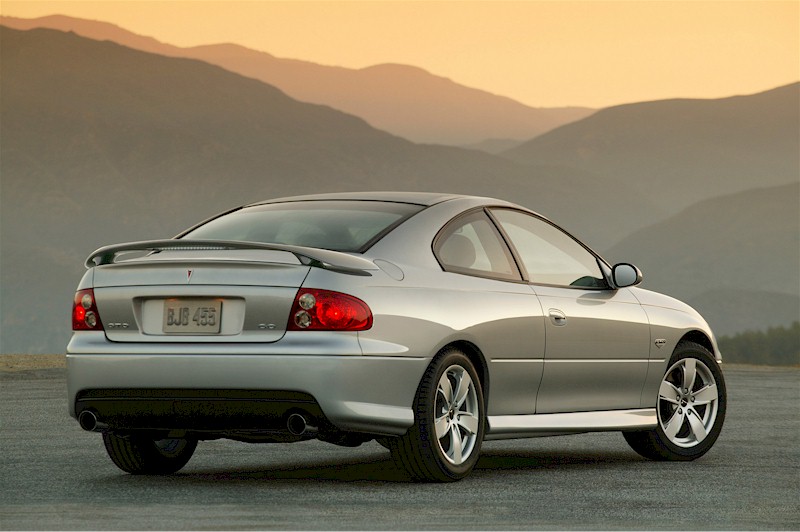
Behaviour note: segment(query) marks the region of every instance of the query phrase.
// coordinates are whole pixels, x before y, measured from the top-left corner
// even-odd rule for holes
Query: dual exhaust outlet
[[[290,433],[295,436],[314,435],[318,432],[318,428],[309,424],[305,416],[299,413],[292,413],[287,419],[287,428]]]
[[[98,419],[97,415],[92,410],[84,410],[78,415],[78,420],[80,427],[87,431],[94,432],[102,432],[108,429],[108,427],[105,423],[101,423]]]
[[[293,413],[287,417],[286,425],[287,429],[293,436],[314,435],[318,432],[317,427],[310,425],[305,416],[299,413]],[[87,431],[94,432],[102,432],[108,430],[108,425],[100,421],[94,411],[90,410],[83,410],[78,417],[78,421],[81,428]]]

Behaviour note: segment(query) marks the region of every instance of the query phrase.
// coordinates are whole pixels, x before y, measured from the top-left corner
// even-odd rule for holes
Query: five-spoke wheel
[[[415,411],[415,424],[404,436],[389,440],[395,462],[417,480],[438,481],[453,481],[464,477],[471,471],[477,461],[485,429],[484,399],[481,384],[473,364],[465,354],[458,350],[450,348],[438,354],[429,367],[419,385],[414,405]]]
[[[436,395],[434,427],[440,450],[448,461],[455,465],[460,465],[470,456],[475,447],[478,435],[479,417],[478,392],[467,370],[459,365],[452,365],[444,372],[439,380]]]
[[[673,364],[666,373],[659,390],[658,419],[665,436],[675,445],[685,448],[693,447],[705,440],[715,423],[719,404],[719,392],[715,378],[706,364],[695,358],[684,358]]]
[[[625,437],[632,448],[642,455],[651,459],[692,460],[706,453],[718,437],[724,419],[726,404],[726,391],[723,377],[717,363],[709,351],[700,345],[689,342],[684,342],[678,345],[660,385],[657,402],[658,425],[654,430],[624,433]]]

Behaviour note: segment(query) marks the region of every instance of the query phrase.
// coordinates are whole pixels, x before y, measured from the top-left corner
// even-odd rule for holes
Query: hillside
[[[67,339],[68,309],[86,255],[99,246],[122,241],[167,237],[206,217],[242,203],[271,197],[315,192],[384,189],[458,192],[507,198],[550,214],[581,235],[603,235],[594,222],[604,208],[589,198],[574,200],[568,192],[578,186],[601,195],[602,186],[585,173],[561,168],[531,168],[474,150],[418,145],[373,128],[360,119],[326,107],[297,102],[275,88],[200,61],[159,56],[54,30],[19,31],[0,27],[0,137],[0,201],[2,352],[50,352],[62,349]],[[626,221],[621,217],[605,222],[617,232]],[[615,209],[622,213],[629,202],[620,197]]]
[[[439,191],[494,196],[524,204],[552,218],[601,252],[622,239],[605,257],[638,263],[645,271],[645,286],[682,297],[702,311],[721,333],[784,324],[798,306],[798,185],[754,190],[701,203],[680,213],[679,202],[662,202],[662,190],[651,184],[648,193],[607,176],[567,165],[527,165],[473,150],[416,144],[371,127],[363,120],[328,107],[298,102],[274,87],[197,60],[165,57],[53,30],[19,31],[2,27],[0,31],[0,283],[0,352],[58,352],[67,343],[69,306],[86,255],[99,246],[122,241],[167,237],[210,215],[245,202],[285,195],[361,189]],[[758,187],[767,174],[755,170],[749,188]],[[661,219],[665,221],[626,239],[627,234]],[[698,193],[712,194],[700,178],[695,184]],[[610,130],[625,129],[609,123]]]
[[[523,142],[513,139],[488,139],[478,143],[468,144],[461,146],[462,148],[479,150],[494,154],[499,154],[521,144]]]
[[[701,202],[658,224],[641,229],[608,250],[604,256],[614,261],[630,261],[640,267],[645,275],[642,287],[666,292],[695,306],[719,332],[727,334],[746,329],[762,329],[770,326],[787,325],[800,318],[800,184],[796,184],[750,190]]]
[[[536,164],[568,165],[590,171],[601,176],[618,189],[635,189],[644,197],[648,197],[678,210],[700,200],[762,186],[780,185],[800,180],[800,82],[757,94],[710,100],[669,100],[631,104],[605,109],[581,121],[563,126],[503,153],[506,157],[521,162]]]
[[[461,145],[480,142],[491,138],[528,139],[564,124],[586,117],[595,110],[584,108],[532,108],[509,98],[465,86],[418,68],[404,65],[386,64],[359,69],[326,66],[304,61],[279,58],[234,44],[218,44],[188,48],[181,48],[130,32],[112,24],[56,15],[34,19],[0,17],[0,23],[12,28],[24,30],[40,27],[69,31],[97,40],[109,40],[135,49],[172,57],[196,58],[278,87],[293,98],[307,102],[327,105],[362,118],[375,127],[417,142]]]
[[[762,291],[755,286],[750,289],[745,288],[739,289],[719,288],[706,291],[697,296],[690,298],[686,302],[702,313],[717,335],[730,335],[749,330],[764,330],[770,327],[785,326],[800,318],[800,295]]]

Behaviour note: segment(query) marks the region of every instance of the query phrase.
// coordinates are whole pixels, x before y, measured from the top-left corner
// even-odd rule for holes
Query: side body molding
[[[492,440],[522,438],[601,431],[653,429],[657,424],[657,416],[654,408],[567,413],[520,415],[488,416],[489,427],[485,439]]]

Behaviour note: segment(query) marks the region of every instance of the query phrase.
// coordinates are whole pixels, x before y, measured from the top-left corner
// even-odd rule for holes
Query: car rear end
[[[154,438],[190,437],[198,440],[222,437],[254,442],[293,441],[314,436],[340,443],[353,443],[376,436],[403,434],[413,422],[412,403],[416,386],[428,363],[423,357],[395,356],[383,345],[381,354],[363,351],[358,333],[373,326],[369,303],[351,294],[366,280],[385,275],[378,267],[358,254],[302,246],[200,238],[185,238],[112,246],[96,251],[87,262],[89,268],[78,286],[73,305],[73,336],[67,348],[69,410],[85,429],[117,434],[146,434]],[[406,354],[404,346],[396,346],[397,356]]]

